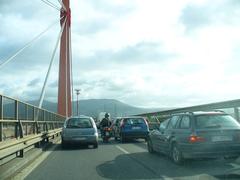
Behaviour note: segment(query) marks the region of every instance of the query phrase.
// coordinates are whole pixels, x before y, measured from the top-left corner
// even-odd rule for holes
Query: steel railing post
[[[46,116],[46,114],[45,110],[41,112],[44,112],[42,113],[43,117],[43,119],[42,119],[44,123],[44,130],[47,135],[46,139],[44,140],[48,142],[49,142],[48,131],[47,121],[45,120],[47,120],[45,116]]]
[[[24,134],[23,132],[23,128],[21,120],[19,118],[19,111],[18,106],[19,104],[17,100],[15,100],[15,119],[18,121],[17,125],[18,123],[18,127],[19,137],[22,138],[23,138]],[[17,153],[17,157],[23,157],[24,153],[24,150],[23,149],[18,152],[20,153]]]
[[[48,116],[47,120],[45,117],[45,122],[46,132],[48,132],[49,131],[48,126],[49,117]],[[49,113],[48,115],[49,116]]]
[[[27,120],[29,120],[28,113],[28,105],[25,105],[26,112],[25,110],[26,121]],[[29,133],[28,130],[28,123],[26,123],[25,132],[26,137]],[[31,126],[30,125],[30,127],[31,127]]]
[[[34,128],[34,134],[38,134],[39,133],[38,120],[39,112],[40,111],[36,112],[36,108],[34,106],[33,108],[33,114]],[[35,148],[40,148],[41,146],[41,142],[38,142],[34,144]]]
[[[35,123],[36,133],[37,135],[40,131],[39,130],[39,126],[38,122],[39,118],[39,109],[36,109],[34,106],[34,119]]]
[[[22,138],[23,138],[24,135],[23,130],[22,122],[19,118],[18,103],[18,101],[15,101],[15,118],[18,122],[19,130],[19,137]]]
[[[32,111],[33,115],[32,119],[33,118],[32,120],[34,121],[33,126],[33,134],[36,134],[37,127],[36,126],[35,113],[35,107],[33,107],[33,113]]]
[[[18,119],[18,115],[17,111],[18,113],[17,109],[18,107],[17,106],[17,102],[15,99],[14,104],[14,117],[16,121],[17,119],[17,122],[15,124],[15,138],[18,139],[19,138],[19,134],[20,128],[18,127],[20,127],[19,123],[20,124]]]
[[[239,111],[238,107],[234,107],[234,116],[235,118],[239,123],[240,119],[239,115]]]
[[[43,111],[41,111],[41,120],[43,123],[43,131],[46,132],[46,128],[44,127],[46,127],[45,116],[45,112]]]
[[[0,120],[4,119],[3,118],[3,99],[1,95],[0,96]],[[4,123],[0,122],[0,142],[3,141],[3,124]]]

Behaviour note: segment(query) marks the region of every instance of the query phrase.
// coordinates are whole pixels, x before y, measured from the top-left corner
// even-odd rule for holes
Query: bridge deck
[[[156,154],[149,154],[145,143],[140,141],[133,141],[123,144],[113,141],[109,144],[104,144],[100,143],[99,149],[94,149],[82,148],[75,146],[65,150],[62,150],[59,143],[56,148],[46,160],[45,160],[25,178],[28,180],[35,179],[43,179],[48,180],[57,179],[61,180],[70,179],[171,179],[177,177],[185,179],[191,179],[198,176],[205,178],[215,179],[214,176],[222,176],[224,173],[233,168],[230,160],[228,161],[220,159],[216,160],[193,161],[189,161],[181,167],[176,165],[168,158],[164,156]]]

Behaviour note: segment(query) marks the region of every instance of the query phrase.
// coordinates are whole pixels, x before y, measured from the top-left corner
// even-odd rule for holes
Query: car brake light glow
[[[189,142],[193,143],[198,142],[203,142],[206,140],[202,137],[200,137],[195,135],[191,135],[189,138]]]
[[[107,127],[105,128],[104,129],[104,130],[109,131],[111,131],[111,128]]]

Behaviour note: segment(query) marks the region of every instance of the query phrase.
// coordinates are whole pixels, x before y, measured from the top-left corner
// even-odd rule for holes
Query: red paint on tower
[[[69,39],[70,28],[71,22],[71,12],[69,6],[69,0],[62,0],[63,3],[66,8],[66,10],[65,11],[63,7],[61,10],[60,17],[63,17],[60,21],[61,26],[63,26],[66,19],[66,24],[63,31],[61,39],[60,48],[60,54],[59,73],[58,94],[58,113],[64,116],[70,117],[72,114],[71,91],[71,87],[70,76],[71,75],[70,68],[70,54],[69,43],[71,43]]]

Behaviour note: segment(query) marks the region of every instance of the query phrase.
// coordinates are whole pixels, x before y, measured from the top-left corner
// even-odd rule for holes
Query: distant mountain
[[[42,105],[42,109],[43,108],[49,111],[56,112],[57,112],[57,104],[53,102],[46,101],[44,100]],[[27,103],[31,104],[32,105],[38,106],[39,101],[35,100],[33,101],[28,101]]]
[[[122,116],[138,114],[142,113],[158,111],[167,109],[165,108],[142,108],[131,106],[114,99],[90,99],[86,100],[80,100],[79,102],[79,106],[80,114],[83,114],[89,116],[97,117],[100,112],[107,112],[111,114],[113,116]],[[57,103],[50,102],[48,101],[44,101],[43,104],[43,108],[48,110],[51,111],[56,112],[57,110]],[[77,113],[77,103],[75,100],[73,103],[74,115],[78,114]],[[38,106],[38,101],[29,101],[28,103]]]

